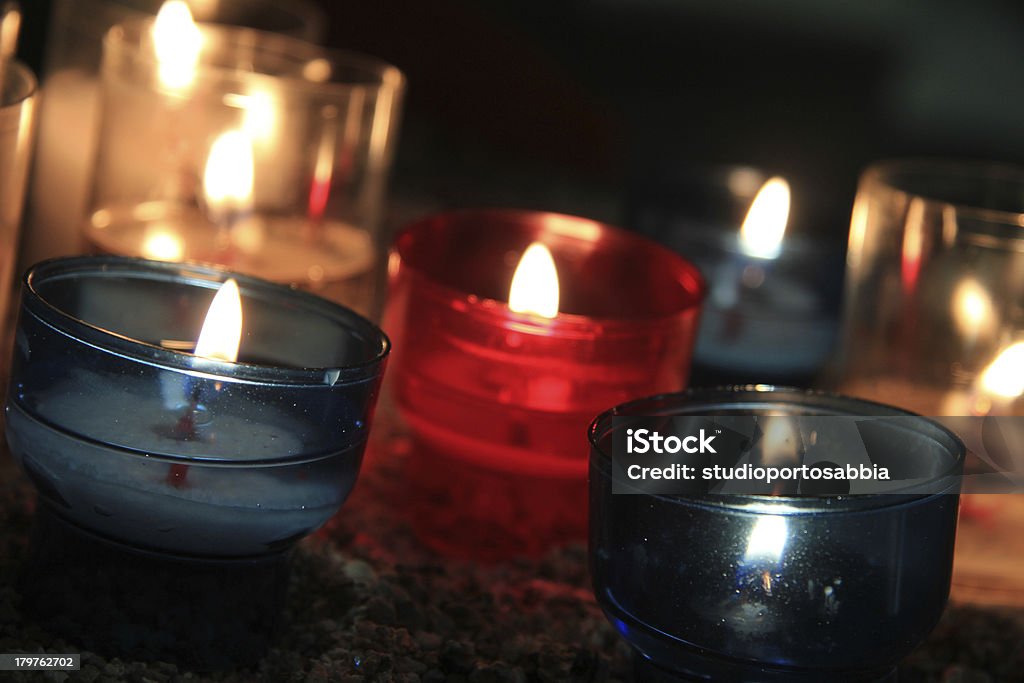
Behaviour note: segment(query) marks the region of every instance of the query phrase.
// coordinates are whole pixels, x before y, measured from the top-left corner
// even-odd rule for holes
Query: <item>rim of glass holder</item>
[[[6,64],[3,82],[3,91],[0,95],[0,106],[5,110],[19,106],[38,92],[38,81],[33,71],[19,61],[11,61]]]
[[[232,272],[214,265],[191,262],[165,262],[118,256],[80,256],[50,259],[31,266],[24,274],[22,305],[61,333],[77,341],[145,363],[188,372],[196,372],[250,383],[318,387],[354,384],[378,376],[391,348],[391,343],[386,334],[366,318],[348,308],[295,288]],[[88,275],[96,277],[127,276],[136,278],[179,283],[184,286],[213,290],[229,278],[235,279],[244,297],[247,290],[261,293],[267,299],[286,297],[311,313],[331,319],[377,348],[372,357],[345,366],[316,368],[276,366],[208,359],[139,340],[96,326],[65,311],[45,299],[36,286],[41,280]]]
[[[883,186],[892,193],[899,194],[909,199],[920,199],[932,204],[951,208],[960,216],[986,222],[1020,228],[1024,227],[1024,198],[1018,210],[985,207],[944,197],[938,193],[926,192],[907,188],[905,183],[898,182],[897,174],[917,175],[921,179],[934,179],[949,180],[982,179],[1008,182],[1020,185],[1022,197],[1024,197],[1024,167],[1010,163],[980,160],[934,159],[922,158],[884,160],[871,164],[864,172],[861,179],[863,183]],[[1007,239],[1024,240],[1024,233],[1018,236],[1006,235]]]
[[[76,32],[98,35],[125,20],[156,15],[163,3],[156,0],[107,0],[86,2],[82,0],[67,0],[53,3],[55,14],[64,19],[68,18],[65,14],[74,13]],[[315,42],[323,39],[326,20],[325,13],[310,0],[259,0],[267,6],[294,18],[292,26],[275,29],[271,32]],[[222,26],[237,26],[210,19],[199,12],[198,22],[208,22]],[[84,7],[89,3],[91,11],[78,13],[79,3]],[[251,0],[234,0],[235,5],[243,5]],[[189,5],[189,9],[196,11],[196,7]],[[72,10],[70,2],[76,3]]]
[[[289,91],[341,95],[356,90],[402,90],[406,78],[399,68],[381,59],[359,52],[325,47],[288,35],[249,28],[217,24],[197,23],[205,44],[213,42],[245,50],[245,65],[205,61],[203,56],[210,53],[202,51],[194,69],[196,83],[207,80],[222,81],[240,77],[250,79],[272,78],[278,87],[284,85]],[[106,70],[108,60],[121,55],[132,64],[152,67],[155,74],[158,60],[152,45],[151,30],[156,17],[146,17],[121,23],[109,29],[103,39],[104,64],[100,70]],[[339,67],[343,74],[360,74],[360,79],[333,80]],[[320,78],[311,78],[321,71],[324,66],[330,70]],[[312,64],[318,65],[315,69],[304,69]],[[276,69],[268,68],[275,63]]]
[[[699,414],[703,408],[719,410],[728,404],[736,408],[775,405],[800,406],[824,406],[831,409],[830,414],[852,416],[909,417],[926,429],[914,430],[935,441],[936,445],[946,449],[954,458],[948,471],[930,481],[952,475],[961,470],[966,457],[966,446],[956,434],[946,427],[926,417],[894,406],[826,391],[770,385],[732,385],[712,387],[699,387],[641,398],[618,405],[598,415],[589,426],[587,434],[591,449],[591,461],[598,460],[597,467],[606,470],[612,456],[601,449],[600,442],[613,430],[612,419],[616,417]],[[910,493],[895,489],[891,492],[840,496],[818,495],[711,494],[704,496],[645,494],[654,497],[746,512],[784,515],[823,512],[854,512],[917,503],[948,493]]]
[[[414,271],[420,280],[417,284],[417,296],[429,297],[443,306],[456,308],[491,325],[513,328],[517,331],[547,335],[557,329],[559,336],[591,338],[595,324],[618,335],[648,335],[652,326],[667,325],[692,312],[700,310],[706,298],[707,285],[698,268],[693,263],[658,243],[639,234],[598,221],[577,216],[537,210],[505,208],[453,210],[425,217],[405,226],[394,240],[392,255],[398,254],[402,267]],[[485,226],[488,220],[497,220],[527,226],[548,221],[542,230],[568,235],[569,226],[588,226],[602,233],[602,238],[621,244],[634,243],[642,246],[645,250],[661,252],[677,262],[675,278],[691,300],[688,304],[664,314],[626,317],[584,315],[559,311],[554,318],[539,320],[533,315],[516,313],[509,310],[507,301],[481,296],[458,287],[439,282],[417,260],[411,251],[416,233],[469,216]],[[395,267],[392,261],[389,270]]]
[[[156,0],[112,0],[92,1],[88,12],[80,13],[77,4],[86,5],[83,0],[66,0],[62,2],[53,2],[55,15],[51,25],[51,33],[55,30],[57,22],[73,20],[75,33],[100,35],[118,22],[154,17],[164,2]],[[292,25],[261,29],[318,43],[324,36],[325,14],[310,0],[258,0],[268,6],[294,19]],[[201,15],[196,21],[228,26],[235,25],[202,16],[190,3],[190,11]],[[235,5],[244,5],[251,0],[234,0]]]

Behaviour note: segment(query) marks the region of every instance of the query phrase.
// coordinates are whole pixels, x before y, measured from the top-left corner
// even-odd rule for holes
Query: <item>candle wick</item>
[[[166,480],[169,485],[175,488],[184,488],[187,482],[186,481],[188,470],[188,466],[183,464],[176,463],[171,465]]]
[[[200,387],[197,383],[192,389],[191,396],[186,410],[179,418],[173,430],[175,438],[182,441],[192,441],[198,439],[197,427],[195,417],[198,411]],[[183,488],[187,483],[188,465],[176,463],[171,465],[167,475],[167,483],[176,488]]]

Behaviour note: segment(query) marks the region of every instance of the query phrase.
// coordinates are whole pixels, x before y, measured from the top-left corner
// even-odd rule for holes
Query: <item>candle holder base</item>
[[[289,569],[287,551],[254,558],[196,558],[170,555],[130,547],[96,535],[66,521],[43,500],[39,500],[27,563],[20,583],[25,611],[42,627],[80,647],[109,656],[171,662],[194,670],[217,670],[252,665],[260,659],[276,633],[286,598]]]
[[[683,683],[693,681],[740,680],[752,683],[805,683],[818,682],[826,680],[838,683],[899,683],[896,668],[884,671],[862,674],[847,674],[817,671],[787,671],[771,668],[765,668],[754,665],[729,664],[731,675],[739,678],[721,677],[725,670],[719,665],[698,672],[682,673],[665,669],[639,652],[634,652],[633,663],[633,680],[637,683]]]
[[[582,542],[586,537],[587,490],[585,476],[581,470],[580,477],[548,477],[536,474],[484,467],[462,458],[450,456],[414,438],[406,476],[409,522],[416,536],[425,545],[444,556],[487,562],[500,561],[519,556],[538,556],[554,547],[570,542]]]
[[[770,663],[760,664],[749,659],[737,659],[721,653],[686,644],[676,639],[653,633],[626,613],[605,606],[605,612],[611,621],[633,646],[633,679],[639,683],[681,683],[685,681],[743,681],[747,683],[818,683],[822,681],[834,681],[838,683],[896,683],[896,667],[885,667],[863,671],[842,671],[778,666]]]

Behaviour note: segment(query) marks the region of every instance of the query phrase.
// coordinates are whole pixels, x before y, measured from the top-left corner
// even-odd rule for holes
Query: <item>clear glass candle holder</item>
[[[0,67],[0,166],[0,329],[6,330],[10,284],[13,280],[27,177],[31,158],[37,100],[37,85],[35,77],[31,71],[19,62],[11,62]]]
[[[81,224],[88,212],[99,123],[99,78],[103,39],[109,29],[117,24],[156,15],[166,0],[55,0],[52,4],[41,80],[44,105],[40,107],[38,140],[31,174],[22,257],[24,268],[46,258],[82,253]],[[212,2],[194,0],[188,4],[196,21],[239,26],[274,32],[313,42],[321,41],[326,23],[322,12],[309,0],[219,0]]]
[[[980,418],[1024,416],[1024,234],[1024,169],[992,163],[931,160],[906,160],[880,163],[866,170],[860,181],[850,231],[844,321],[840,352],[829,383],[844,393],[892,403],[928,415]],[[1018,567],[1024,558],[1024,541],[1019,522],[1024,514],[1024,495],[965,494],[954,579],[955,599],[1024,605],[1024,581]],[[982,419],[962,420],[967,443],[983,443]],[[973,473],[1002,468],[973,455],[966,466]]]
[[[258,656],[279,616],[288,549],[335,513],[353,488],[360,466],[389,346],[384,333],[352,311],[303,292],[236,274],[244,316],[238,363],[187,354],[197,338],[215,291],[230,274],[215,268],[109,257],[80,257],[42,262],[26,274],[6,411],[6,431],[11,452],[38,491],[38,533],[26,594],[48,596],[38,604],[44,622],[119,656],[171,657],[199,666],[245,663]],[[263,585],[275,587],[264,601]]]
[[[893,680],[895,665],[925,638],[941,616],[949,592],[964,445],[941,425],[895,408],[833,395],[767,387],[697,389],[627,403],[599,416],[590,427],[590,566],[596,598],[613,624],[637,653],[638,676],[643,680],[870,681]],[[613,445],[630,426],[658,418],[664,421],[683,420],[691,416],[740,417],[896,417],[891,423],[881,422],[874,445],[888,459],[940,475],[928,494],[870,493],[848,495],[787,495],[627,493],[614,492]],[[765,464],[774,458],[769,437],[761,431],[749,452],[754,464]]]
[[[193,53],[179,37],[168,43],[163,30],[150,20],[117,25],[105,38],[102,78],[102,117],[91,211],[85,223],[85,236],[93,251],[171,261],[201,260],[278,282],[299,286],[367,313],[373,308],[380,267],[378,235],[386,176],[391,159],[404,80],[398,69],[367,56],[331,51],[278,35],[207,25],[192,27]]]
[[[397,239],[390,266],[391,284],[383,326],[397,342],[390,391],[412,437],[413,451],[408,464],[413,525],[427,544],[450,554],[495,558],[542,552],[560,542],[585,537],[586,452],[580,438],[591,418],[606,406],[649,391],[676,390],[685,386],[704,288],[697,270],[681,257],[640,236],[587,219],[549,213],[512,210],[468,210],[433,216],[408,226]],[[512,311],[507,303],[514,271],[526,248],[537,241],[551,251],[561,294],[557,313],[552,319]]]

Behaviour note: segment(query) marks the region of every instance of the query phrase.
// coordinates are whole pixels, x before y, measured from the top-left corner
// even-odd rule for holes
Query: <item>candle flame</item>
[[[514,273],[509,294],[509,307],[513,312],[531,314],[550,319],[557,316],[559,304],[559,285],[556,267],[550,250],[542,244],[535,242],[526,249]]]
[[[788,539],[788,522],[784,516],[774,515],[767,515],[759,518],[750,532],[744,557],[748,561],[764,560],[777,561],[781,558]]]
[[[251,208],[254,177],[254,165],[252,145],[247,133],[237,130],[231,130],[220,135],[211,146],[204,171],[204,192],[207,205],[212,213],[220,213],[234,211],[245,211]]]
[[[163,261],[179,261],[184,257],[185,246],[180,236],[164,229],[157,229],[147,233],[141,248],[142,255],[147,258]]]
[[[275,130],[278,126],[278,106],[272,94],[266,90],[254,90],[242,99],[242,127],[254,140],[271,141]]]
[[[1024,394],[1024,342],[1017,342],[1002,350],[992,362],[982,373],[979,382],[982,390],[988,394],[1007,399],[1016,399]]]
[[[980,328],[987,327],[994,317],[992,301],[987,291],[974,278],[966,278],[956,285],[953,295],[953,316],[962,334],[969,335],[976,334]]]
[[[153,42],[159,68],[158,75],[162,85],[173,90],[185,90],[193,83],[202,46],[202,34],[194,21],[188,5],[182,0],[166,0],[158,12],[152,31]]]
[[[240,294],[237,282],[233,279],[229,279],[221,285],[210,306],[196,344],[195,355],[214,360],[233,362],[237,361],[242,329],[242,311]]]
[[[752,202],[740,231],[740,247],[745,254],[752,257],[766,259],[775,259],[779,254],[788,220],[790,207],[790,187],[786,180],[780,177],[772,177],[764,183]]]

